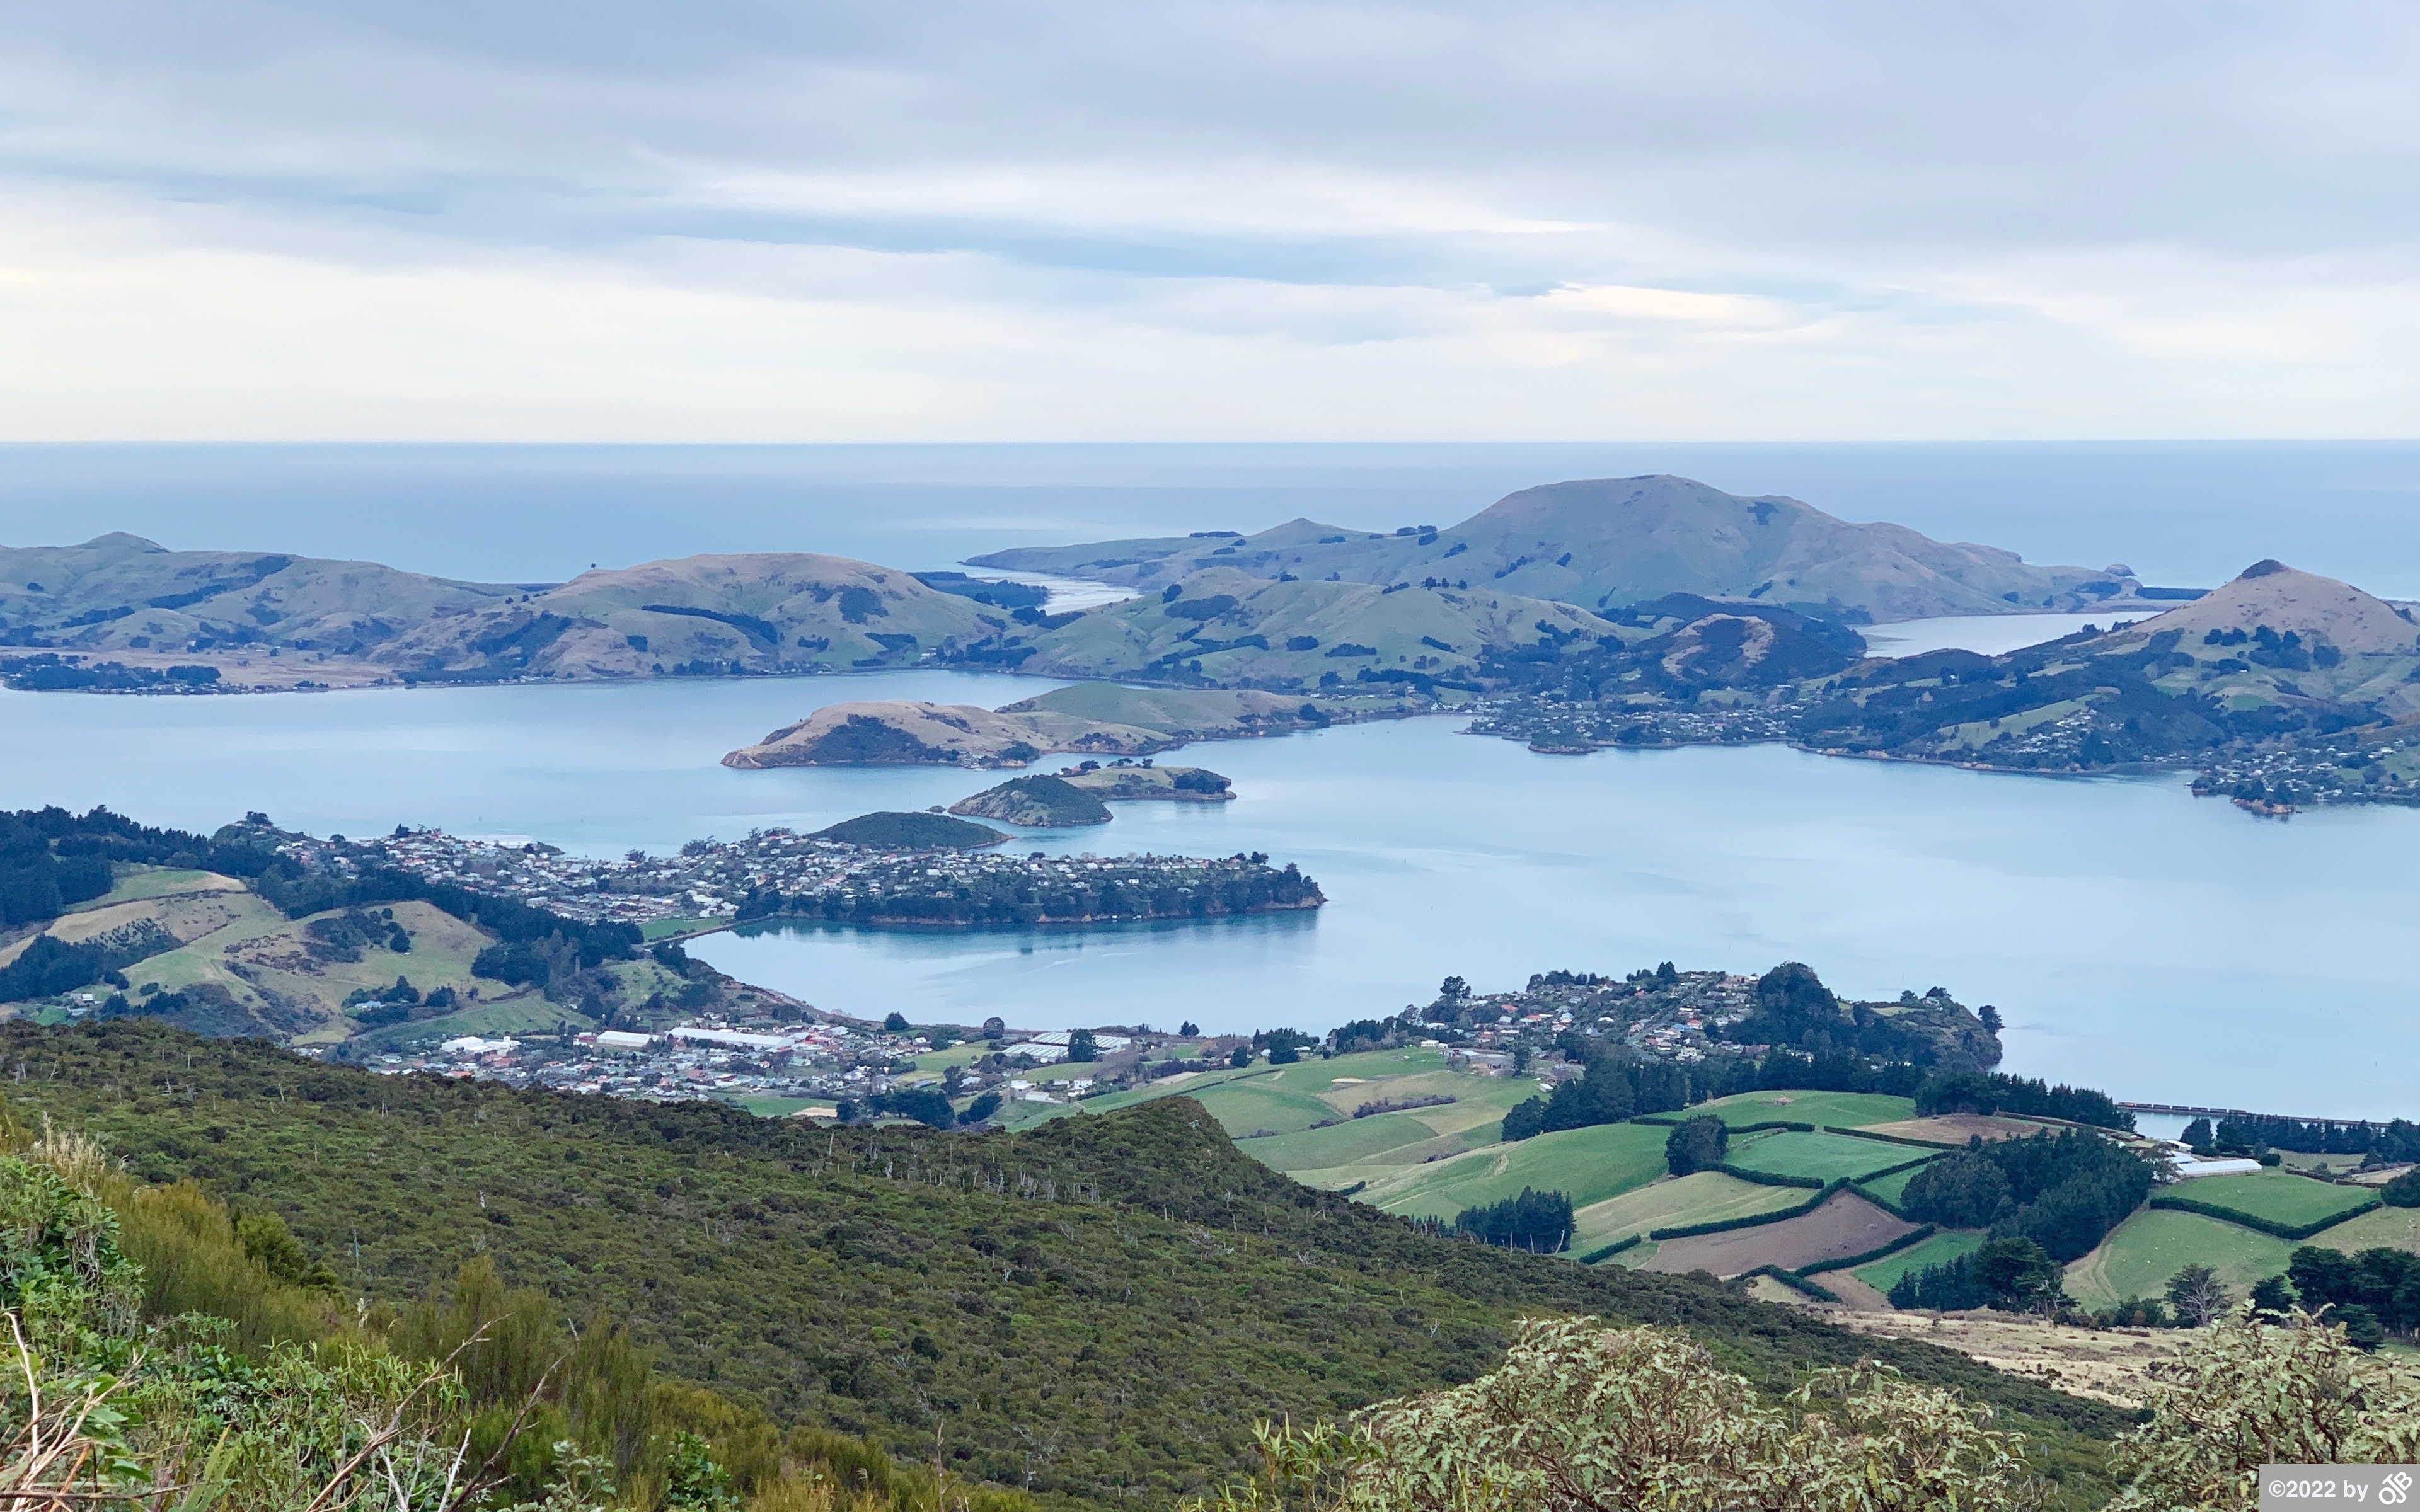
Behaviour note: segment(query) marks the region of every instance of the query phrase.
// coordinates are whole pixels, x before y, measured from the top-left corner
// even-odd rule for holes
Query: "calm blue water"
[[[2358,810],[2267,823],[2184,795],[2176,781],[2042,779],[1819,758],[1773,748],[1541,757],[1440,718],[1194,748],[1189,757],[1234,777],[1242,798],[1218,809],[1128,804],[1109,828],[1032,840],[1047,850],[1266,851],[1310,871],[1334,901],[1316,916],[1106,933],[912,936],[817,932],[707,939],[696,950],[721,967],[837,1010],[1049,1026],[1192,1018],[1211,1028],[1320,1027],[1425,999],[1448,973],[1494,988],[1552,967],[1620,971],[1663,960],[1747,971],[1803,958],[1839,990],[1869,997],[1939,984],[2006,1013],[2011,1068],[2102,1086],[2124,1097],[2352,1116],[2413,1113],[2420,1038],[2411,964],[2420,957],[2420,813]],[[952,802],[983,783],[973,775],[915,770],[728,772],[716,758],[823,702],[888,696],[997,704],[1049,686],[1030,680],[926,672],[845,678],[167,699],[0,694],[0,802],[110,803],[148,821],[208,827],[255,807],[313,832],[367,833],[408,821],[474,834],[530,835],[599,856],[773,824],[811,828],[863,810]]]
[[[834,1009],[1055,1024],[1193,1018],[1211,1027],[1321,1026],[1423,999],[1449,972],[1497,986],[1555,965],[1618,971],[1662,959],[1749,971],[1794,956],[1858,995],[1940,984],[2008,1013],[2011,1065],[2141,1098],[2349,1115],[2414,1111],[2415,815],[2355,810],[2265,824],[2157,782],[2030,779],[1823,760],[1772,748],[1541,758],[1435,720],[1201,749],[1245,795],[1218,811],[1128,807],[1109,830],[1033,841],[1041,849],[1264,850],[1310,869],[1335,899],[1317,918],[1026,939],[811,934],[715,939],[701,953]],[[2420,597],[2420,443],[2242,443],[634,447],[565,446],[0,446],[0,544],[58,544],[125,529],[177,546],[290,549],[487,579],[557,580],[587,567],[708,550],[812,549],[923,569],[1005,546],[1266,525],[1300,515],[1376,528],[1457,520],[1514,488],[1564,478],[1677,471],[1740,493],[1791,493],[1838,514],[2012,548],[2034,561],[2129,563],[2151,582],[2211,584],[2269,555],[2396,596]],[[252,808],[320,833],[431,822],[463,833],[531,836],[597,854],[955,799],[974,784],[942,772],[725,772],[715,758],[825,701],[910,696],[996,705],[1047,687],[1029,680],[923,673],[799,683],[735,682],[167,701],[0,694],[0,802],[108,803],[150,821],[207,828]],[[1901,650],[1974,633],[1934,624],[1896,632]]]
[[[2078,443],[1910,444],[541,446],[20,445],[0,447],[0,545],[64,544],[123,529],[181,548],[225,547],[370,559],[441,575],[498,580],[559,580],[587,567],[706,551],[812,549],[923,570],[1004,547],[1220,528],[1250,531],[1302,515],[1369,529],[1459,520],[1514,488],[1565,479],[1673,471],[1745,494],[1788,493],[1851,519],[1891,519],[1940,537],[1998,544],[2038,562],[2132,565],[2149,582],[2210,586],[2271,555],[2397,597],[2420,597],[2420,443]]]

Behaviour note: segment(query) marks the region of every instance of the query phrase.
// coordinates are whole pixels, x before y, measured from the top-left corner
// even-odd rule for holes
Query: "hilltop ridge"
[[[1255,534],[1123,540],[1062,548],[1013,549],[971,559],[971,565],[1080,576],[1147,589],[1214,567],[1263,576],[1384,584],[1444,575],[1503,592],[1605,609],[1683,592],[1882,620],[2083,609],[2138,597],[2139,585],[2126,570],[2031,565],[2012,552],[1986,546],[1938,542],[1899,524],[1853,524],[1788,496],[1739,497],[1684,477],[1653,475],[1559,483],[1520,490],[1450,527],[1401,526],[1390,533],[1348,530],[1300,518]]]
[[[139,1020],[82,1029],[0,1025],[0,1044],[45,1072],[9,1095],[14,1116],[89,1130],[145,1180],[193,1180],[277,1211],[349,1295],[407,1304],[479,1254],[504,1277],[610,1313],[675,1372],[788,1420],[868,1437],[908,1458],[931,1453],[940,1406],[961,1473],[1093,1504],[1166,1507],[1245,1467],[1256,1419],[1312,1420],[1490,1368],[1517,1317],[1543,1312],[1663,1322],[1690,1329],[1730,1366],[1780,1390],[1813,1367],[1872,1356],[2001,1407],[2076,1456],[2123,1427],[2121,1415],[1921,1344],[1866,1340],[1696,1278],[1644,1274],[1460,1242],[1295,1182],[1245,1157],[1201,1105],[1185,1098],[1014,1134],[941,1134],[904,1128],[818,1129],[704,1103],[655,1104],[316,1065],[253,1041],[202,1041]]]
[[[561,585],[457,582],[380,565],[273,553],[176,551],[122,532],[70,548],[0,548],[0,643],[45,654],[19,659],[19,687],[132,688],[171,684],[282,688],[390,683],[471,683],[525,678],[624,679],[659,675],[797,672],[913,665],[1008,625],[1007,610],[928,587],[910,574],[848,559],[805,553],[705,555],[583,573]]]
[[[1570,753],[1606,745],[1660,745],[1734,740],[1788,740],[1820,751],[1900,757],[2018,771],[2080,771],[2133,766],[2198,766],[2195,792],[2226,795],[2262,813],[2283,813],[2310,801],[2420,801],[2420,625],[2409,611],[2335,579],[2264,560],[2207,596],[2109,631],[2098,627],[1993,657],[1959,650],[1854,661],[1822,638],[1775,625],[1772,641],[1792,651],[1746,660],[1750,627],[1713,615],[1653,641],[1567,646],[1559,656],[1494,665],[1507,692],[1493,698],[1473,729],[1528,740],[1538,749]],[[1709,640],[1736,640],[1742,656],[1709,656]],[[1767,694],[1749,704],[1735,696],[1750,686]]]

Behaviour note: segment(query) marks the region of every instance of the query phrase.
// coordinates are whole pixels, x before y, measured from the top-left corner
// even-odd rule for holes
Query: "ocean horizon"
[[[100,443],[0,445],[0,546],[57,546],[121,530],[179,548],[271,549],[381,563],[441,576],[503,581],[558,582],[588,568],[704,552],[815,551],[925,571],[1003,548],[1225,529],[1251,532],[1301,516],[1365,529],[1456,522],[1517,488],[1577,478],[1679,472],[1740,495],[1786,494],[1854,521],[1890,520],[1935,537],[2001,546],[2035,562],[2130,566],[2149,583],[2210,587],[2269,557],[2396,598],[2420,598],[2420,441],[1949,442],[584,444]]]

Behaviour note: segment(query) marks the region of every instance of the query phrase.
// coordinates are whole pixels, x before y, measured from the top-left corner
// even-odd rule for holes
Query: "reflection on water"
[[[1317,1029],[1427,1000],[1449,973],[1494,989],[1556,967],[1620,972],[1662,961],[1745,971],[1804,959],[1839,991],[1872,998],[1938,984],[2006,1015],[2010,1069],[2102,1086],[2125,1098],[2345,1116],[2411,1114],[2420,1040],[2410,963],[2420,955],[2419,814],[2358,809],[2267,823],[2184,794],[2180,779],[2047,779],[1819,757],[1775,747],[1542,757],[1434,718],[1192,748],[1182,759],[1229,774],[1241,795],[1230,805],[1124,804],[1109,827],[1018,836],[1019,850],[1228,854],[1259,849],[1303,866],[1332,900],[1320,912],[1094,933],[920,933],[814,929],[709,936],[692,949],[714,964],[839,1011],[1051,1026],[1115,1023]],[[405,823],[534,836],[595,856],[778,825],[806,831],[864,810],[945,805],[988,783],[986,775],[929,769],[728,771],[718,756],[824,702],[878,696],[999,705],[1050,686],[1029,679],[906,672],[867,677],[178,699],[0,694],[0,788],[8,805],[108,803],[146,821],[208,828],[254,808],[314,832],[367,833]]]

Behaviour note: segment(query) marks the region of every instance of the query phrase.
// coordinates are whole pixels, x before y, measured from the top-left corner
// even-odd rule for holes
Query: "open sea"
[[[2364,808],[2265,822],[2184,794],[2181,779],[2021,778],[1810,756],[1775,747],[1542,757],[1441,717],[1191,748],[1185,758],[1233,777],[1241,799],[1218,808],[1125,804],[1107,828],[1032,837],[1031,849],[1269,854],[1311,872],[1332,900],[1318,915],[1107,932],[908,935],[812,929],[708,937],[692,948],[721,967],[839,1011],[1056,1026],[1117,1022],[1314,1029],[1425,1000],[1449,973],[1494,989],[1554,967],[1621,972],[1660,961],[1751,972],[1794,958],[1860,997],[1938,985],[2005,1013],[2009,1070],[2098,1085],[2121,1097],[2343,1117],[2420,1114],[2420,813]],[[689,550],[816,549],[923,569],[1003,546],[1268,524],[1298,515],[1371,527],[1458,520],[1511,488],[1566,477],[1669,471],[2065,562],[2126,562],[2150,581],[2205,586],[2270,555],[2399,597],[2420,597],[2420,445],[561,448],[0,447],[0,542],[54,545],[120,528],[182,547],[242,547],[372,559],[456,577],[528,581]],[[995,706],[1051,686],[1031,679],[917,671],[851,677],[182,698],[0,694],[0,803],[106,804],[147,821],[208,829],[250,809],[322,834],[430,823],[461,834],[532,837],[594,855],[956,800],[984,779],[940,770],[728,772],[717,758],[829,701],[911,697]],[[1898,651],[2011,632],[1933,622],[1883,631]]]

